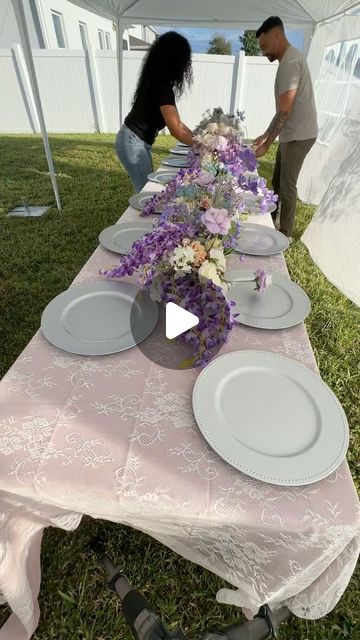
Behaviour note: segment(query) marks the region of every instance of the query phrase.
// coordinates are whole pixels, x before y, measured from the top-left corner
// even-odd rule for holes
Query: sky
[[[239,30],[216,30],[204,28],[179,28],[174,30],[185,36],[190,41],[193,53],[206,53],[209,41],[214,33],[220,33],[225,34],[226,38],[232,42],[232,53],[235,54],[240,50],[239,35],[243,35],[243,31]],[[286,34],[291,44],[300,49],[303,48],[303,31],[294,31],[288,30]],[[172,29],[170,27],[157,27],[158,32],[161,34]]]

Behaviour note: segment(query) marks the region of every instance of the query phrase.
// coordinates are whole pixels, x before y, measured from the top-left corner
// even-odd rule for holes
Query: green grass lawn
[[[52,190],[41,140],[38,136],[0,136],[0,379],[38,330],[42,310],[55,295],[67,288],[97,246],[99,231],[115,222],[126,208],[132,189],[129,179],[114,157],[113,148],[114,135],[86,135],[50,136],[63,210],[61,217],[53,206],[43,218],[30,220],[8,218],[3,214],[20,203],[23,195],[30,204],[53,204]],[[42,586],[40,596],[41,620],[35,636],[36,640],[117,640],[131,637],[124,623],[118,601],[103,589],[103,577],[88,549],[89,540],[98,533],[105,542],[108,552],[119,566],[125,569],[134,585],[140,588],[167,622],[180,623],[193,640],[208,630],[231,623],[242,617],[236,609],[217,604],[213,599],[217,589],[224,585],[221,579],[181,558],[143,534],[118,525],[85,518],[76,532],[68,533],[55,529],[46,529],[42,551]],[[359,310],[329,283],[312,261],[299,238],[311,219],[314,208],[298,203],[296,240],[285,254],[291,277],[307,291],[312,303],[312,310],[306,324],[322,377],[336,393],[348,416],[351,432],[348,459],[358,488],[360,484],[359,456],[360,452],[359,390],[360,386],[359,348],[356,343],[359,333]],[[314,622],[295,620],[282,628],[281,640],[360,640],[360,617],[359,606],[360,576],[358,571],[335,610],[325,618]],[[174,141],[160,136],[154,148],[154,165],[158,165]],[[273,149],[261,163],[260,173],[270,179],[274,158]],[[4,606],[0,623],[9,613]]]

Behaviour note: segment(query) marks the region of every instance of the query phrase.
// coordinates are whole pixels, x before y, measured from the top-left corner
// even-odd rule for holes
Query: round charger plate
[[[243,198],[245,202],[253,203],[257,203],[260,202],[261,198],[262,197],[250,191],[246,191],[244,194]]]
[[[161,185],[167,184],[176,177],[177,173],[176,171],[164,170],[159,170],[157,171],[149,174],[148,177],[149,180],[156,183],[163,184]]]
[[[272,278],[272,284],[262,293],[255,291],[255,282],[233,282],[227,294],[227,298],[237,303],[234,311],[240,315],[235,319],[239,323],[253,327],[272,330],[289,328],[303,322],[310,312],[311,304],[307,295],[301,287],[287,277],[277,272],[271,272]],[[254,272],[250,269],[240,269],[226,272],[225,276],[226,280],[232,281],[240,278],[253,277]]]
[[[348,423],[343,408],[332,391],[319,377],[297,362],[276,354],[258,351],[240,351],[226,354],[212,361],[197,378],[193,392],[193,405],[194,415],[201,432],[209,444],[221,457],[235,468],[252,477],[273,484],[287,486],[300,486],[317,482],[334,472],[345,457],[349,441]]]
[[[159,196],[161,192],[151,191],[144,191],[139,193],[133,194],[129,199],[129,205],[138,210],[142,211],[150,199],[155,195]],[[161,213],[161,211],[157,211],[157,213]]]
[[[168,157],[164,160],[162,162],[163,165],[182,168],[185,168],[189,166],[188,158],[187,157],[177,156],[173,155]]]
[[[41,328],[44,335],[50,343],[65,351],[76,354],[93,356],[113,354],[131,348],[146,338],[153,332],[158,320],[158,307],[143,290],[134,284],[123,282],[100,281],[71,287],[54,298],[46,307],[41,317]]]
[[[170,153],[180,155],[184,155],[184,156],[188,155],[189,151],[189,148],[185,147],[179,147],[179,146],[172,149],[170,149]]]
[[[190,146],[182,142],[178,141],[177,144],[177,146],[183,147],[190,148]]]
[[[278,254],[288,248],[289,244],[288,238],[283,234],[271,227],[254,223],[244,223],[236,246],[235,251],[250,255],[265,256]]]
[[[253,214],[262,214],[266,213],[266,212],[262,211],[260,207],[256,201],[254,200],[252,203],[249,199],[249,201],[245,202],[246,210],[245,208],[245,213],[247,212]],[[267,213],[273,213],[276,209],[276,205],[277,204],[273,203],[267,209]]]
[[[110,226],[102,231],[99,236],[99,243],[105,248],[113,252],[124,255],[130,252],[134,242],[142,237],[153,229],[153,225],[147,221],[142,220],[127,223],[123,223]]]

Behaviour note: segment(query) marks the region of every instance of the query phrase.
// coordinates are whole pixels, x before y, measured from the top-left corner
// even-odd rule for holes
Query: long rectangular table
[[[69,530],[78,527],[83,514],[129,525],[149,534],[186,558],[214,572],[228,581],[235,589],[223,589],[217,595],[219,601],[230,602],[242,607],[252,616],[265,601],[274,607],[284,603],[298,616],[312,618],[323,616],[334,607],[345,589],[355,566],[360,546],[359,503],[346,460],[328,479],[307,486],[292,488],[277,487],[253,479],[237,471],[217,456],[202,437],[193,417],[191,399],[193,386],[199,371],[192,369],[180,371],[166,369],[154,364],[136,347],[115,355],[95,358],[70,355],[50,345],[39,330],[0,383],[0,590],[14,612],[0,631],[0,640],[27,640],[35,630],[39,617],[37,598],[40,581],[40,547],[43,528],[50,525]],[[221,353],[245,349],[265,350],[287,356],[318,372],[305,327],[301,324],[288,330],[264,331],[239,325],[234,329]],[[117,263],[116,256],[99,246],[76,278],[72,286],[96,279],[100,270]],[[247,257],[244,265],[254,269],[261,266],[287,275],[284,257],[279,255],[269,258]],[[140,212],[128,207],[120,221],[136,220]],[[249,218],[253,222],[272,225],[271,216],[267,214]],[[148,183],[146,190],[161,190],[160,184]],[[238,256],[231,256],[229,267],[237,268]]]

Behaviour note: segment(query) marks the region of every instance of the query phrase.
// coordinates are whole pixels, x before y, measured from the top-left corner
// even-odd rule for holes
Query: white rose
[[[202,264],[199,270],[199,274],[200,278],[205,278],[211,280],[214,284],[218,286],[223,286],[219,276],[216,266],[213,262],[210,262],[206,259]]]
[[[224,255],[223,250],[219,248],[212,248],[209,255],[212,260],[215,260],[217,269],[224,273],[226,269],[226,259]]]
[[[218,128],[218,124],[216,123],[209,123],[206,128],[206,131],[210,132],[208,133],[213,133],[213,134],[217,132]]]

